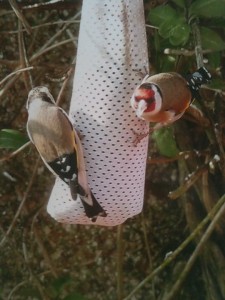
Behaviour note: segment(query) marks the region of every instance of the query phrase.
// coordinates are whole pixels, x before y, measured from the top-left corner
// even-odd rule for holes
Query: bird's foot
[[[143,139],[149,135],[150,131],[150,130],[147,132],[143,133],[139,133],[135,130],[132,128],[131,127],[132,134],[133,132],[133,137],[131,138],[131,142],[134,147],[136,147]]]
[[[149,72],[147,66],[144,66],[144,70],[138,69],[133,69],[132,72],[133,70],[136,74],[136,75],[140,76],[142,80],[149,76]]]

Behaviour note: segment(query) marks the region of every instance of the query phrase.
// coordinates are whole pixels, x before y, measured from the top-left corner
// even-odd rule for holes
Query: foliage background
[[[213,77],[212,83],[201,90],[202,100],[195,104],[203,111],[203,116],[193,116],[190,111],[173,126],[156,132],[150,137],[149,157],[147,164],[146,189],[143,213],[117,228],[104,228],[91,226],[69,225],[57,224],[46,212],[46,205],[54,180],[41,162],[37,160],[38,155],[33,147],[29,146],[12,158],[7,156],[27,141],[25,129],[27,115],[25,105],[29,88],[29,75],[25,72],[9,77],[5,77],[17,69],[27,67],[26,57],[33,68],[30,72],[35,85],[48,85],[55,97],[60,93],[60,105],[67,110],[71,93],[81,5],[81,1],[59,1],[51,4],[47,1],[36,1],[39,5],[33,7],[34,1],[22,1],[17,3],[23,15],[33,29],[31,34],[18,32],[22,25],[9,3],[0,2],[0,128],[5,130],[0,132],[0,214],[0,299],[123,299],[144,279],[161,264],[164,266],[165,260],[185,240],[223,195],[225,174],[224,161],[224,115],[225,77],[224,54],[225,20],[224,16],[225,4],[224,0],[166,1],[144,1],[146,17],[146,28],[149,45],[149,57],[151,64],[151,72],[176,71],[183,74],[196,70],[195,46],[192,23],[197,19],[201,34],[204,62]],[[185,280],[172,299],[215,300],[225,298],[224,281],[225,264],[224,217],[217,222],[211,218],[215,228],[212,234],[197,254],[192,268],[186,272]],[[169,300],[169,291],[173,290],[175,283],[190,262],[194,251],[199,243],[206,227],[203,228],[187,246],[182,248],[181,253],[142,287],[130,299]],[[180,185],[180,196],[177,200],[171,200],[168,196],[169,192],[175,190]],[[216,163],[215,154],[221,160]],[[191,186],[186,192],[187,182]]]

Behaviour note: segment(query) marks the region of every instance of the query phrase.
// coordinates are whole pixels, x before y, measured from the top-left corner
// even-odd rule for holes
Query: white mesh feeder
[[[107,218],[99,217],[95,223],[91,222],[85,215],[82,203],[71,199],[69,187],[61,181],[57,179],[47,206],[48,213],[59,222],[77,224],[94,224],[106,226],[114,226],[122,223],[127,219],[141,212],[143,206],[145,173],[148,142],[147,136],[135,147],[130,141],[133,137],[132,129],[142,133],[148,131],[148,124],[136,117],[130,105],[130,99],[135,87],[142,81],[136,70],[145,70],[148,65],[148,61],[143,4],[143,0],[84,0],[82,10],[74,84],[70,110],[70,116],[75,126],[84,137],[82,141],[89,183],[92,191],[98,201],[107,213]]]

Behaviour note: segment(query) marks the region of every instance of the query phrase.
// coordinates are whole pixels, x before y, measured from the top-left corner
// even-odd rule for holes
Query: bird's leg
[[[131,128],[131,130],[133,134],[133,136],[131,140],[132,145],[135,147],[141,142],[141,140],[148,136],[151,131],[150,129],[148,132],[142,133],[138,133],[135,129]]]
[[[133,145],[134,146],[136,147],[142,140],[143,139],[150,134],[156,130],[160,129],[161,128],[165,127],[169,125],[169,123],[165,123],[161,122],[159,123],[158,123],[153,127],[150,128],[148,132],[143,133],[139,133],[135,130],[132,128],[131,127],[132,134],[133,132],[134,137],[131,142]]]
[[[143,71],[139,69],[140,70],[136,69],[131,70],[133,71],[139,76],[140,76],[143,81],[148,77],[149,77],[149,72],[147,67],[145,65],[144,67],[144,71]]]

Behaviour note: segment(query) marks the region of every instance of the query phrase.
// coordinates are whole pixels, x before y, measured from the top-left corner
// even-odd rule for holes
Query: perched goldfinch
[[[190,105],[194,99],[199,97],[198,91],[201,85],[208,82],[212,77],[205,67],[202,67],[192,74],[183,77],[177,73],[161,73],[151,76],[147,75],[139,86],[135,90],[131,100],[131,105],[138,117],[147,121],[157,123],[155,129],[168,125],[179,119]]]
[[[27,131],[30,139],[37,149],[43,161],[51,172],[69,185],[72,198],[77,201],[80,198],[84,207],[84,210],[88,218],[95,222],[98,216],[105,217],[107,214],[95,198],[90,189],[88,184],[82,147],[80,139],[69,118],[65,111],[56,105],[53,97],[47,88],[43,86],[32,88],[29,93],[27,103],[28,116],[27,127]]]

